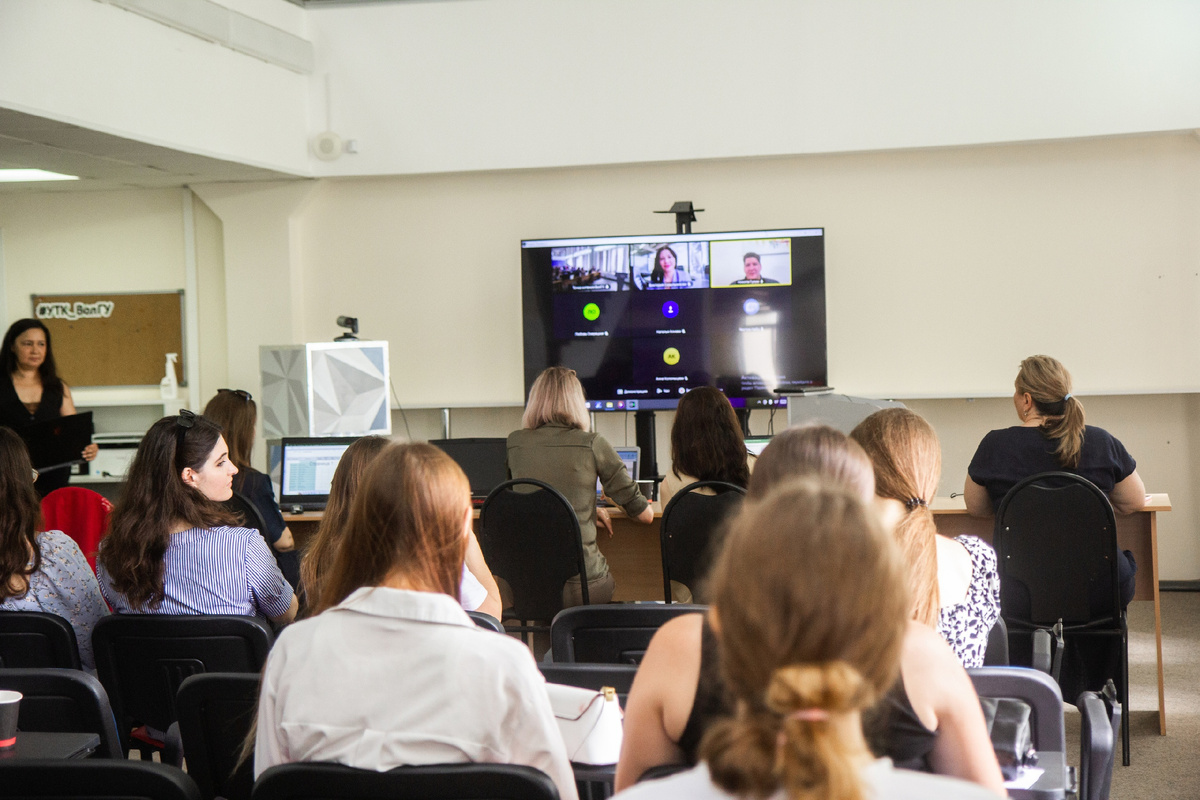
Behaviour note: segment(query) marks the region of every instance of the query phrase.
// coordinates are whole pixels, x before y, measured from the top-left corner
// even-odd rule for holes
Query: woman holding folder
[[[4,338],[2,348],[4,370],[9,380],[0,379],[0,425],[11,428],[19,434],[32,423],[50,420],[77,413],[68,386],[57,375],[49,331],[43,323],[35,319],[25,318],[12,323]],[[64,467],[40,473],[35,487],[41,497],[68,484],[70,476],[69,467]],[[82,450],[82,458],[89,461],[94,459],[98,451],[97,444],[90,443]]]

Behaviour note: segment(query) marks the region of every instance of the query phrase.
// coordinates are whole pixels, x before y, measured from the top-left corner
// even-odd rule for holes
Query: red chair
[[[61,530],[78,543],[94,573],[95,559],[99,543],[107,531],[108,518],[113,507],[111,502],[97,492],[82,487],[68,486],[53,491],[42,500],[41,506],[46,530]]]

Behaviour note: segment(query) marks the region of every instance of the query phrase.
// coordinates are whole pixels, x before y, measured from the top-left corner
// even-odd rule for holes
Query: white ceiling
[[[0,108],[0,168],[35,168],[79,176],[81,180],[26,183],[0,183],[0,192],[101,190],[176,187],[203,183],[294,180],[303,177],[165,148],[11,110]]]

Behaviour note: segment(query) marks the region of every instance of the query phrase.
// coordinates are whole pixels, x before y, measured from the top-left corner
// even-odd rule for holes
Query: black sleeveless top
[[[901,677],[880,702],[863,714],[864,733],[873,755],[892,759],[896,767],[929,771],[927,757],[936,742],[937,733],[924,727],[909,700]],[[719,656],[716,638],[705,619],[701,635],[701,662],[697,689],[692,709],[678,743],[689,767],[698,763],[698,748],[705,731],[716,720],[732,714],[734,705],[724,688],[719,669]]]
[[[20,401],[10,376],[2,376],[0,380],[0,425],[11,428],[20,435],[32,423],[56,419],[61,416],[61,408],[64,395],[62,381],[57,381],[54,387],[44,385],[41,400],[33,413]],[[67,485],[70,477],[69,466],[40,474],[35,486],[40,496],[44,497],[49,492]]]

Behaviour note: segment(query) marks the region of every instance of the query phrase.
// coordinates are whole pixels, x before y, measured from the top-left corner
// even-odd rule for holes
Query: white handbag
[[[569,760],[575,763],[591,765],[611,765],[618,761],[623,738],[623,715],[614,688],[606,687],[598,691],[551,683],[547,683],[546,687],[552,710],[563,738]]]

